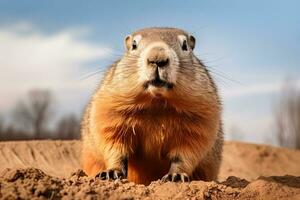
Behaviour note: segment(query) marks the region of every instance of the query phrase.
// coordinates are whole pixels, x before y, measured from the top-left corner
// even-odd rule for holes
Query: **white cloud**
[[[75,74],[78,74],[79,70],[90,62],[109,56],[111,52],[110,48],[92,44],[81,39],[82,34],[86,34],[90,31],[87,29],[70,29],[51,34],[44,34],[29,23],[19,23],[11,26],[0,26],[0,88],[1,94],[0,105],[1,111],[8,109],[21,97],[29,90],[33,88],[47,88],[55,92],[69,94],[69,97],[76,98],[80,98],[79,93],[96,86],[94,81],[79,81]]]
[[[221,90],[222,94],[225,99],[235,98],[245,96],[250,96],[255,95],[266,94],[275,93],[281,91],[284,83],[285,82],[281,81],[279,82],[275,82],[258,84],[254,85],[237,87],[235,88],[225,89]],[[294,83],[294,86],[298,89],[300,89],[300,80],[296,80]]]
[[[265,143],[269,138],[270,134],[274,134],[275,128],[272,128],[273,116],[267,113],[263,115],[255,115],[255,110],[253,114],[253,112],[249,111],[245,113],[231,112],[230,111],[225,113],[224,120],[224,127],[225,139],[231,139],[252,142],[261,143]],[[274,141],[269,141],[269,143],[274,143]]]

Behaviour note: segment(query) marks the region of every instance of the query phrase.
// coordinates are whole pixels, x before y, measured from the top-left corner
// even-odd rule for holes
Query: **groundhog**
[[[82,124],[82,132],[83,148],[82,152],[83,168],[88,175],[99,177],[104,180],[111,180],[125,178],[138,184],[146,184],[159,179],[163,181],[184,182],[192,180],[202,180],[207,181],[216,180],[220,164],[223,141],[221,117],[221,105],[216,86],[207,68],[193,53],[196,42],[195,37],[180,29],[174,28],[147,28],[135,32],[125,38],[126,51],[123,57],[110,66],[106,72],[98,88],[87,107]]]

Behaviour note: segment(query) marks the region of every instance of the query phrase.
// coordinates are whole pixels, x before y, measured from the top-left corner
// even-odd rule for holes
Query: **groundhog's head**
[[[115,68],[108,79],[111,83],[108,87],[115,91],[118,90],[118,94],[125,94],[139,93],[145,94],[152,98],[161,98],[170,99],[175,96],[185,98],[188,96],[193,97],[206,96],[206,93],[213,93],[213,85],[205,68],[194,55],[193,52],[196,42],[194,37],[182,30],[173,28],[147,28],[135,32],[125,38],[125,42],[126,52],[122,59],[116,64]]]

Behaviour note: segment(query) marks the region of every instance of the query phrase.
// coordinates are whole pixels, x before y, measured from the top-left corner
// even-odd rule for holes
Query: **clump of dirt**
[[[49,176],[43,173],[41,170],[37,169],[30,168],[28,169],[14,169],[16,170],[7,169],[2,172],[0,180],[1,184],[0,197],[4,199],[28,199],[32,197],[42,197],[46,199],[56,199],[60,198],[59,193],[63,187],[63,183],[60,179]]]
[[[135,184],[127,181],[128,180],[103,181],[98,178],[88,177],[82,170],[78,170],[73,173],[67,178],[57,178],[46,174],[41,170],[33,168],[27,168],[25,169],[5,169],[0,175],[0,198],[3,199],[221,199],[300,199],[300,177],[291,176],[271,177],[260,177],[252,182],[232,176],[227,178],[227,180],[222,182],[215,182],[193,181],[189,183],[170,183],[172,182],[163,183],[159,181],[152,182],[149,186]]]

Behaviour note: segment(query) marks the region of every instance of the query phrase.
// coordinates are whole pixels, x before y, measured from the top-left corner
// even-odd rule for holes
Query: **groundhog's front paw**
[[[165,182],[169,181],[176,182],[189,182],[189,176],[185,173],[170,173],[166,174],[166,175],[162,177],[162,181]]]
[[[116,169],[109,169],[111,170],[107,170],[99,172],[96,176],[97,177],[101,179],[102,180],[112,180],[121,179],[125,178],[125,177],[124,173],[120,170]]]

